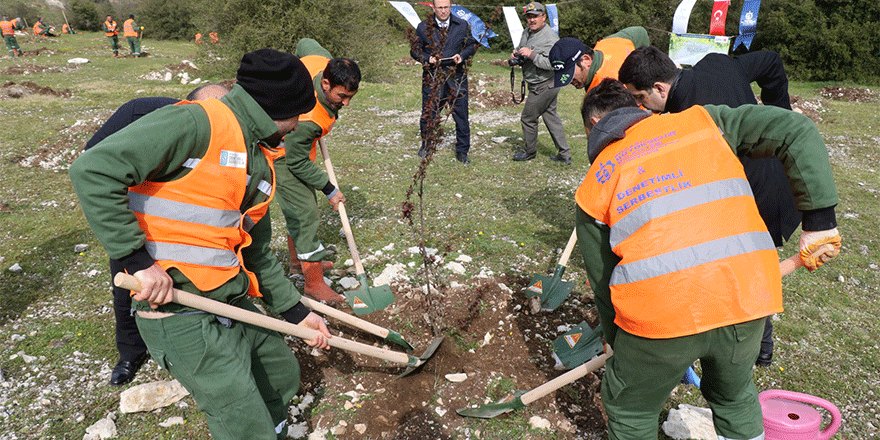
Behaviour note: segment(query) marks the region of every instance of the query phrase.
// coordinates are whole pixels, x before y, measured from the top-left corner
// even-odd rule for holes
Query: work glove
[[[803,231],[800,238],[799,248],[801,259],[805,267],[810,271],[814,271],[825,263],[838,255],[840,251],[841,243],[841,238],[837,228],[820,231]],[[826,244],[831,245],[831,249],[823,252],[819,250],[821,247]]]

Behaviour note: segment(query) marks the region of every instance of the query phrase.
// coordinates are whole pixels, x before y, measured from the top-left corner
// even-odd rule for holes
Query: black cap
[[[579,40],[575,38],[567,37],[558,40],[550,50],[548,57],[553,68],[555,77],[554,87],[562,87],[569,84],[572,80],[576,65],[582,56],[586,51],[586,46]]]
[[[129,17],[129,18],[133,19],[134,18],[134,14],[130,14]]]
[[[312,78],[307,68],[297,57],[291,54],[272,49],[262,49],[247,53],[242,58],[237,74],[237,81],[273,120],[284,120],[308,112],[316,105],[315,91],[312,82]]]

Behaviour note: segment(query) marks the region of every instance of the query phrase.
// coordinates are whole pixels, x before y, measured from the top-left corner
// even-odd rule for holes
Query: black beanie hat
[[[242,58],[237,74],[237,81],[273,120],[281,120],[290,118],[310,111],[316,104],[315,93],[311,76],[304,64],[292,54],[271,49],[261,49],[253,52],[246,53]]]

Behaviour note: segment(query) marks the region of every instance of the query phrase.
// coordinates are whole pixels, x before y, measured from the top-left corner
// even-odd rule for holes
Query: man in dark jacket
[[[764,104],[791,110],[787,78],[781,58],[775,52],[764,50],[733,57],[721,54],[709,54],[688,70],[679,69],[671,59],[656,47],[649,46],[635,49],[624,62],[619,71],[619,78],[633,94],[638,103],[651,111],[677,113],[693,106],[711,104],[735,107],[747,104],[757,104],[750,84],[755,81],[761,89],[761,99]],[[740,156],[760,213],[777,247],[790,237],[801,221],[801,215],[797,208],[781,163],[775,158],[754,159]],[[772,321],[767,317],[761,351],[756,363],[761,366],[769,366],[773,360]]]
[[[434,13],[419,24],[416,30],[416,39],[411,49],[411,57],[423,65],[422,97],[423,101],[420,129],[422,141],[418,156],[425,157],[435,149],[440,139],[429,140],[429,136],[434,136],[440,123],[439,112],[446,104],[451,102],[453,109],[452,117],[456,125],[456,159],[465,164],[469,164],[470,133],[468,113],[468,83],[465,63],[475,54],[477,41],[473,38],[468,22],[451,15],[451,2],[447,0],[434,0]]]
[[[138,331],[132,311],[130,291],[113,285],[112,289],[115,318],[116,344],[119,360],[112,371],[109,383],[115,386],[123,385],[131,381],[148,357],[147,348]],[[99,129],[86,144],[84,150],[89,149],[104,139],[129,125],[135,121],[157,109],[177,103],[178,99],[163,97],[145,97],[131,100],[121,106]],[[206,85],[193,90],[186,98],[187,102],[215,98],[219,98],[228,92],[227,88],[217,85]],[[109,259],[111,283],[117,273],[123,272],[123,265],[119,260]]]

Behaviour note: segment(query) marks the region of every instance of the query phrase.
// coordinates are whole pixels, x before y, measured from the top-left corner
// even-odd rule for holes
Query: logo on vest
[[[223,166],[237,168],[246,168],[247,164],[247,153],[235,152],[226,150],[222,150],[220,158],[220,165]]]
[[[598,183],[602,184],[606,183],[614,172],[615,166],[612,161],[607,161],[606,163],[602,164],[600,168],[596,171],[595,175]]]

